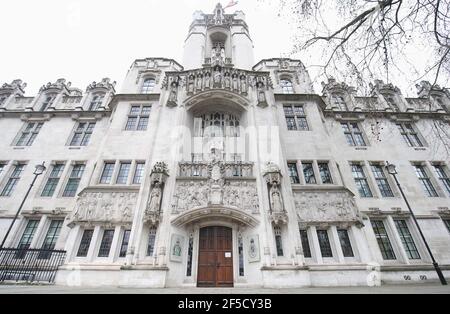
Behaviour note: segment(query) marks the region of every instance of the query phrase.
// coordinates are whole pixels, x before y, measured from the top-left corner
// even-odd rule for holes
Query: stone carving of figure
[[[157,182],[152,190],[150,197],[150,199],[147,210],[150,212],[159,212],[161,203],[162,192],[159,181]]]
[[[233,81],[232,85],[233,91],[239,91],[238,80],[238,78],[236,74],[233,74],[233,76],[232,81]]]
[[[225,62],[225,49],[223,48],[221,48],[220,53],[220,57],[222,62]]]
[[[255,243],[255,239],[253,238],[251,238],[250,243],[249,252],[249,256],[253,259],[257,257],[257,248]]]
[[[266,98],[264,88],[264,84],[262,82],[258,82],[257,84],[258,102],[260,103],[264,103],[266,102]]]
[[[241,82],[241,93],[247,93],[248,89],[248,85],[246,79],[246,78],[243,74],[240,79],[241,80],[240,84]]]
[[[198,75],[200,76],[197,76],[197,82],[196,87],[197,91],[201,91],[202,89],[202,83],[203,79],[202,75]]]
[[[171,85],[169,100],[170,101],[174,103],[178,102],[177,101],[177,93],[178,87],[176,82],[173,82]]]
[[[188,93],[194,93],[194,76],[192,75],[190,75],[188,81]]]
[[[209,89],[211,86],[211,76],[209,72],[207,72],[205,76],[205,81],[204,85],[205,83],[204,87]]]
[[[280,213],[284,212],[284,209],[281,194],[278,188],[278,187],[277,183],[273,183],[273,184],[270,190],[271,202],[272,207],[272,211],[275,213]]]
[[[214,87],[221,88],[222,86],[222,74],[219,67],[217,67],[215,68],[214,77]]]
[[[230,89],[231,87],[230,78],[229,73],[226,73],[224,79],[224,85],[226,89]]]

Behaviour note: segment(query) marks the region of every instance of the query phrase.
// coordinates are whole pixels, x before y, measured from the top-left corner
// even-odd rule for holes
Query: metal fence
[[[58,269],[64,262],[66,255],[66,251],[56,250],[34,249],[6,248],[0,249],[0,282],[9,281],[42,282],[53,283]]]

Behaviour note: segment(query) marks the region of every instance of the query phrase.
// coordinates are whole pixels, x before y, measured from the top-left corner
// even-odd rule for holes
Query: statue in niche
[[[276,182],[274,182],[271,187],[270,192],[271,202],[272,212],[276,213],[280,213],[284,212],[284,209],[281,195],[280,191]]]
[[[181,244],[179,239],[177,239],[175,244],[173,248],[173,255],[179,257],[181,257]]]
[[[203,79],[202,75],[198,75],[197,77],[197,81],[196,88],[199,92],[200,91],[202,90],[202,83]]]
[[[221,67],[216,67],[214,71],[214,87],[222,88],[222,74],[220,68]]]
[[[248,85],[246,79],[246,78],[243,74],[240,78],[241,88],[241,93],[247,93]]]
[[[173,82],[171,85],[169,100],[170,102],[175,103],[177,102],[177,96],[178,86],[176,82]]]
[[[229,73],[225,73],[224,80],[224,85],[226,89],[230,89],[231,87],[230,77]]]
[[[190,75],[188,79],[188,93],[194,93],[194,76],[192,75]]]
[[[147,209],[150,212],[159,212],[161,203],[162,192],[161,187],[159,182],[157,182],[152,190],[149,203]]]
[[[211,85],[211,76],[209,72],[207,72],[205,76],[205,83],[204,87],[209,89]]]
[[[233,91],[239,91],[239,87],[237,74],[233,74],[232,79],[232,83],[233,81],[232,85]]]
[[[264,84],[262,82],[258,82],[257,84],[258,102],[260,103],[264,103],[266,102],[266,98],[264,88]]]

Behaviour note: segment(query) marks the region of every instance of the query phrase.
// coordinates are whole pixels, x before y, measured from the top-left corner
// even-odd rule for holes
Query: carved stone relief
[[[354,198],[346,191],[335,191],[331,192],[298,192],[294,193],[295,205],[298,217],[301,222],[352,222],[358,223],[362,221],[361,217]]]
[[[137,193],[131,192],[85,192],[78,198],[75,210],[70,218],[73,222],[78,223],[84,222],[91,223],[131,223],[133,218],[133,214],[136,203]]]

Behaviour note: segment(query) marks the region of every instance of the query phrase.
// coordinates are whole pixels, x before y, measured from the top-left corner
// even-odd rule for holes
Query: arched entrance
[[[233,248],[232,229],[227,227],[219,226],[213,226],[209,227],[200,228],[199,243],[199,250],[197,284],[198,287],[233,287],[234,278],[233,277]]]

